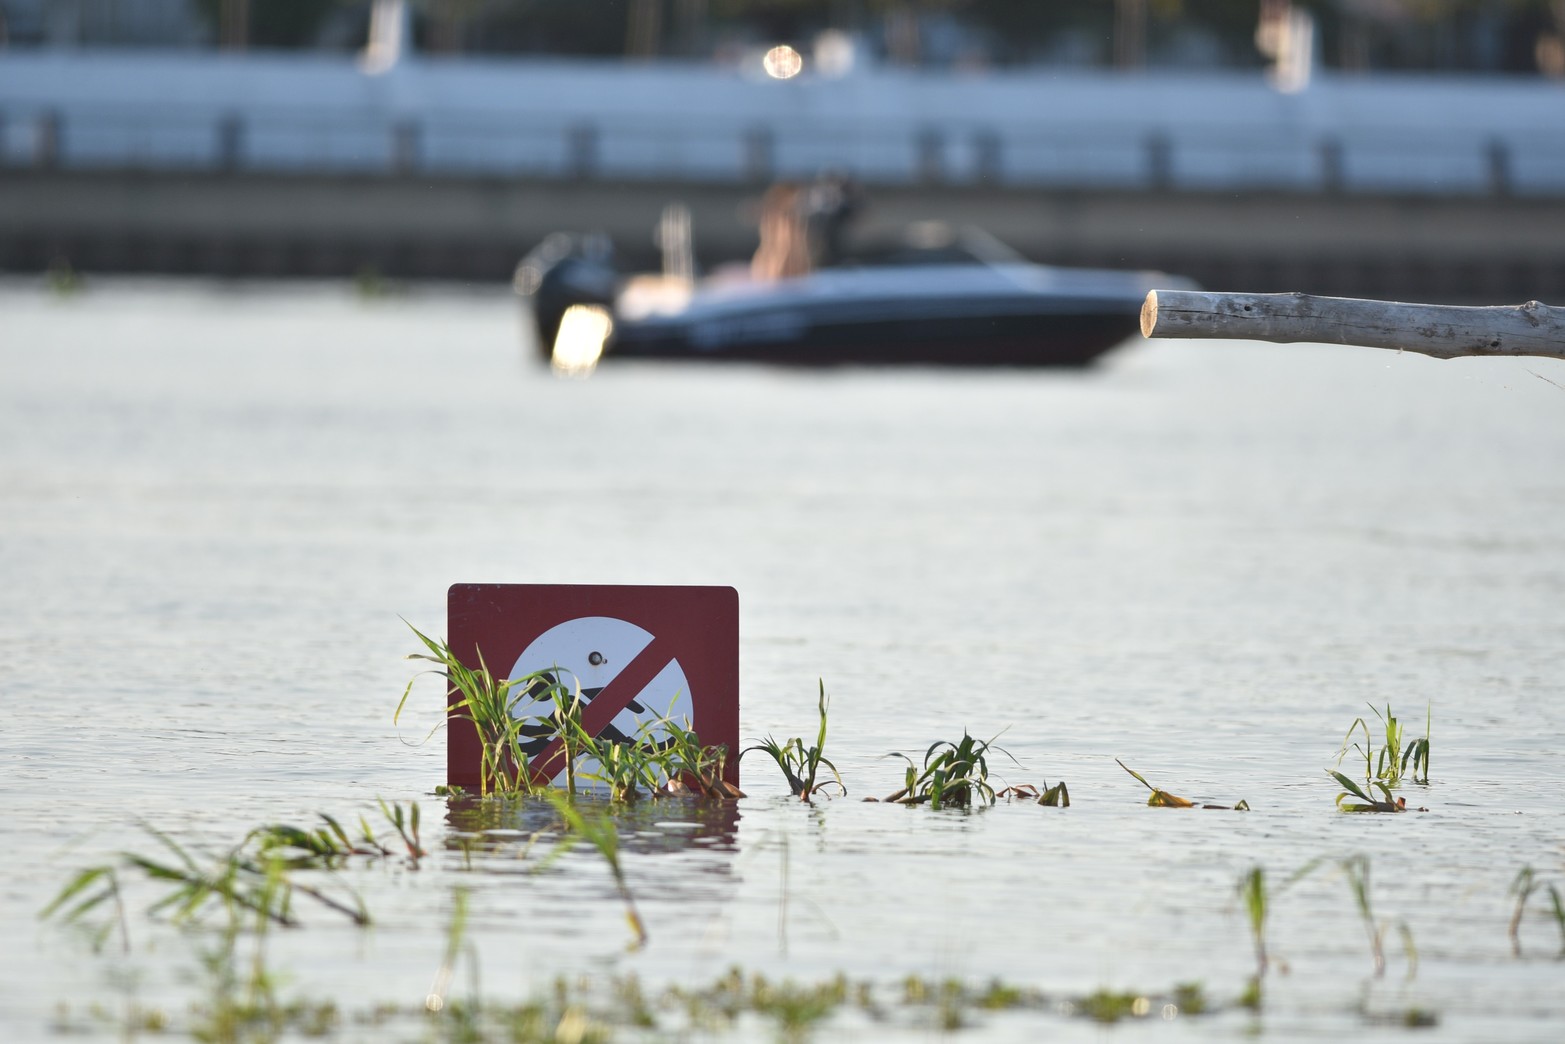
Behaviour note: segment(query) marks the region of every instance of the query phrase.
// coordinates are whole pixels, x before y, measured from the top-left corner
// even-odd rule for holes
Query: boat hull
[[[933,320],[887,318],[863,322],[820,322],[801,329],[767,333],[763,323],[746,335],[714,339],[693,326],[622,324],[605,352],[606,358],[724,361],[806,366],[859,365],[887,366],[900,364],[950,366],[1078,367],[1087,365],[1138,331],[1137,313],[1123,308],[1066,314],[987,316]]]
[[[570,346],[572,358],[596,362],[617,359],[759,362],[792,366],[888,365],[1082,367],[1137,333],[1141,306],[1150,289],[1194,288],[1190,281],[1158,273],[1059,268],[1021,262],[886,265],[824,269],[803,277],[767,282],[740,279],[671,288],[654,280],[632,281],[610,299],[604,272],[574,259],[543,275],[533,299],[541,352],[560,369],[559,320],[574,304],[589,305],[605,314],[606,339],[600,344]]]

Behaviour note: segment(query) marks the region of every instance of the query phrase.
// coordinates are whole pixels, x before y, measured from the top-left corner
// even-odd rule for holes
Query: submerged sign
[[[728,746],[725,778],[738,785],[738,597],[732,587],[455,584],[448,591],[448,641],[453,652],[471,669],[482,663],[509,680],[538,674],[580,696],[582,726],[591,734],[617,742],[659,742],[661,721],[688,722],[704,744]],[[518,691],[511,713],[524,721],[522,747],[529,763],[563,775],[558,742],[547,720],[553,700],[546,684]],[[478,790],[481,782],[481,745],[474,724],[458,717],[454,707],[448,713],[448,784]]]

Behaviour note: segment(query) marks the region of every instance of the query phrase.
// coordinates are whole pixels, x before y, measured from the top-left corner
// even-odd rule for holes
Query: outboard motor
[[[576,305],[595,305],[611,310],[618,291],[619,277],[609,262],[610,251],[601,236],[581,239],[560,232],[548,237],[519,263],[513,278],[514,290],[526,300],[532,312],[537,334],[537,349],[543,362],[551,362],[562,319],[569,308]]]

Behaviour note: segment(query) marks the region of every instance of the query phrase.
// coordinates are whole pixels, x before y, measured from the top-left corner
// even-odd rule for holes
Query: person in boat
[[[759,244],[751,260],[750,273],[754,280],[769,282],[808,274],[812,267],[809,246],[808,228],[804,209],[805,192],[796,182],[782,182],[772,186],[762,198],[759,216]]]
[[[860,194],[855,183],[844,175],[829,173],[806,186],[793,182],[781,182],[771,187],[762,199],[759,218],[760,243],[751,261],[751,278],[762,281],[773,281],[805,275],[816,268],[834,264],[843,257],[845,230],[859,209]]]

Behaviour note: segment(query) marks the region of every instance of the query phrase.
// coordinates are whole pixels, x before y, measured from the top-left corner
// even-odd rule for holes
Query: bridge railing
[[[1205,129],[1098,126],[1087,129],[1016,130],[974,122],[896,126],[841,120],[736,120],[729,123],[576,118],[568,115],[513,117],[433,112],[415,116],[350,116],[281,107],[234,112],[170,108],[156,111],[104,104],[48,107],[0,104],[0,166],[11,168],[122,169],[561,179],[650,179],[718,183],[809,177],[829,169],[854,175],[867,184],[939,183],[1036,188],[1120,188],[1128,190],[1337,192],[1379,194],[1565,196],[1565,135],[1433,135],[1392,130],[1305,133],[1272,128],[1237,134]]]

